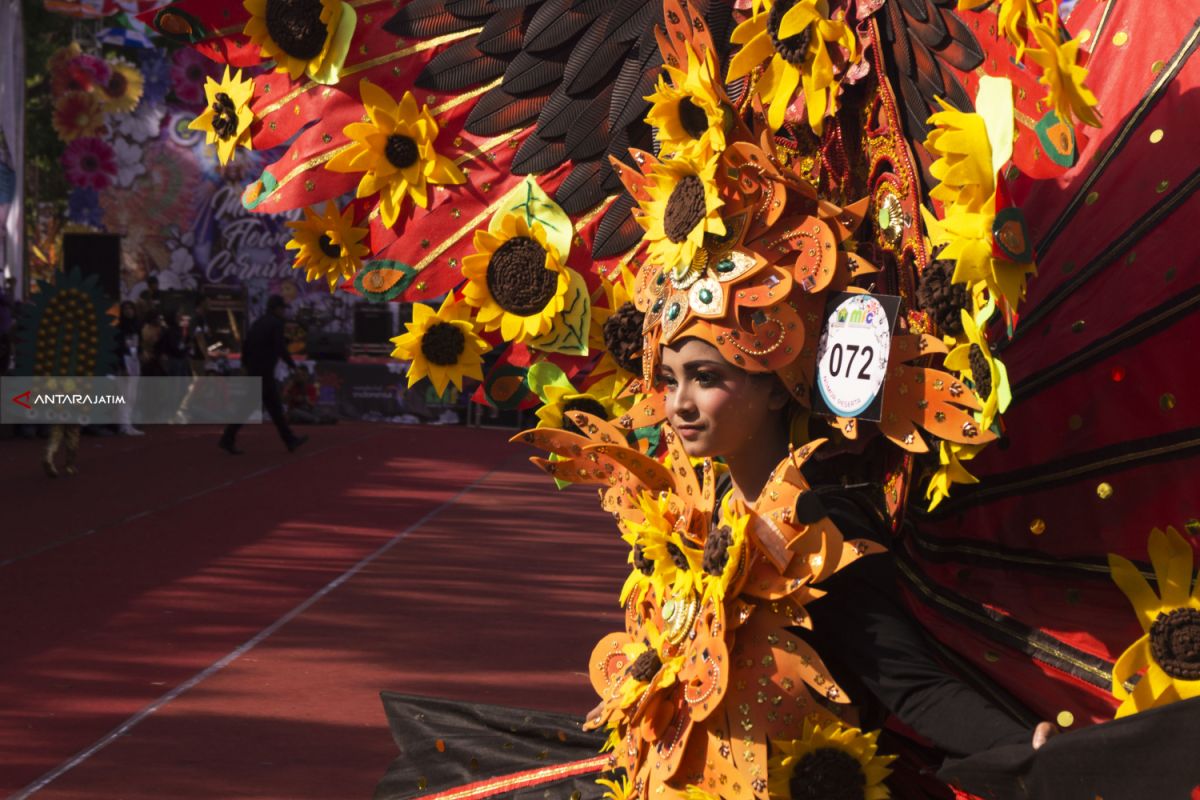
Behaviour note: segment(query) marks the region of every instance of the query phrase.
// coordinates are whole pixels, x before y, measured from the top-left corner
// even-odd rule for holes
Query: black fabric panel
[[[582,718],[549,712],[384,692],[380,693],[391,732],[400,752],[376,787],[374,800],[411,800],[499,776],[598,757],[604,738],[603,734],[581,731]],[[495,796],[523,800],[571,797],[577,790],[583,800],[599,800],[604,791],[594,781],[606,773],[592,773]]]
[[[1196,757],[1200,733],[1200,697],[1056,736],[1036,752],[1027,747],[1005,747],[946,764],[938,776],[986,800],[1020,800],[1045,798],[1055,800],[1159,800],[1195,798],[1200,790],[1200,762]]]

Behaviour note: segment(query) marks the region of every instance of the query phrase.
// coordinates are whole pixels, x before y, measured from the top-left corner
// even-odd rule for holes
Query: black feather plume
[[[641,241],[644,232],[641,226],[633,217],[631,211],[636,204],[633,198],[626,193],[620,195],[605,212],[597,228],[597,232],[592,247],[592,257],[598,259],[610,258],[622,254]]]
[[[443,92],[460,90],[482,84],[501,76],[508,64],[505,60],[479,52],[472,40],[466,40],[455,43],[432,59],[423,70],[415,82],[418,87]]]
[[[472,109],[464,126],[469,133],[479,136],[490,136],[528,126],[535,120],[548,98],[549,92],[518,97],[514,97],[506,92],[500,87],[494,87],[482,96]]]
[[[541,139],[535,135],[530,135],[522,145],[514,157],[511,168],[513,174],[531,174],[544,172],[562,163],[566,157],[566,147],[565,142],[557,141],[548,141]]]

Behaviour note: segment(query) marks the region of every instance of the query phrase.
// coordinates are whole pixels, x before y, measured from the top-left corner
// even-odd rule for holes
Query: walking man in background
[[[262,404],[271,418],[288,450],[292,453],[307,440],[308,436],[296,436],[289,427],[283,408],[279,389],[274,376],[277,363],[281,358],[293,371],[297,368],[287,349],[285,333],[286,301],[280,295],[273,295],[268,299],[266,313],[251,325],[244,340],[242,350],[242,364],[246,375],[260,377],[262,386]],[[242,424],[229,424],[218,443],[220,448],[234,455],[243,453],[236,445],[236,436]]]

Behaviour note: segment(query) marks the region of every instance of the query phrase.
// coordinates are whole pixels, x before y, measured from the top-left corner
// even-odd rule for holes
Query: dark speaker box
[[[392,312],[388,304],[363,303],[354,307],[353,341],[357,344],[384,344],[388,343],[393,334],[392,329]]]
[[[96,275],[99,280],[99,288],[115,303],[120,297],[121,245],[120,236],[111,234],[85,233],[64,233],[62,249],[64,269],[68,271],[77,268],[86,276]]]
[[[338,360],[345,361],[348,357],[351,343],[349,334],[329,332],[309,333],[306,342],[305,354],[309,359],[320,360]]]

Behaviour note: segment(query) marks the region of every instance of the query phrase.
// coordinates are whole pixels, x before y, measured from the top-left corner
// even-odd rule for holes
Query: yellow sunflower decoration
[[[242,78],[239,70],[232,70],[227,66],[219,84],[210,77],[206,79],[205,90],[208,108],[189,124],[189,128],[206,132],[206,142],[210,144],[216,143],[218,159],[222,165],[229,163],[238,145],[253,150],[250,140],[250,128],[254,120],[254,115],[249,106],[253,93],[253,80]]]
[[[983,323],[994,309],[990,304],[980,314],[978,320],[967,313],[965,309],[961,311],[963,334],[966,341],[958,345],[947,354],[944,361],[945,368],[956,372],[968,379],[979,397],[983,407],[977,416],[981,426],[985,430],[991,428],[998,415],[1004,413],[1011,401],[1011,390],[1004,364],[993,356],[983,332]]]
[[[1088,71],[1078,64],[1079,39],[1062,42],[1057,15],[1052,9],[1030,28],[1041,49],[1029,49],[1028,56],[1043,69],[1039,82],[1047,86],[1048,91],[1047,102],[1064,122],[1070,123],[1072,116],[1093,127],[1101,127],[1101,122],[1096,110],[1097,98],[1083,83]]]
[[[260,49],[261,57],[275,60],[277,72],[285,72],[294,80],[306,73],[316,82],[326,84],[336,83],[341,66],[345,59],[356,22],[355,12],[350,5],[339,0],[245,0],[243,6],[251,14],[242,31]]]
[[[351,123],[343,129],[351,144],[327,163],[328,170],[345,173],[362,172],[356,196],[361,198],[379,194],[382,220],[387,227],[395,225],[406,197],[423,209],[429,206],[429,185],[451,185],[465,183],[466,177],[451,159],[438,153],[434,146],[440,128],[426,106],[419,107],[411,92],[407,91],[397,103],[387,91],[365,79],[360,82],[360,95],[369,121]]]
[[[116,59],[109,62],[111,73],[108,82],[99,87],[96,93],[103,110],[108,113],[127,113],[136,109],[143,94],[144,78],[137,68],[123,59]]]
[[[698,250],[702,247],[705,234],[724,235],[727,231],[718,210],[723,204],[719,197],[715,176],[719,158],[715,155],[705,161],[690,152],[653,164],[647,188],[650,198],[642,207],[639,222],[646,229],[649,263],[672,269],[679,278],[686,275]]]
[[[655,92],[647,97],[652,106],[645,119],[657,129],[661,152],[665,155],[687,149],[697,149],[703,157],[724,150],[727,124],[731,124],[733,119],[722,100],[722,92],[715,79],[716,68],[712,55],[706,49],[703,62],[689,43],[685,45],[687,54],[687,66],[686,71],[664,63],[665,76],[660,74]]]
[[[641,557],[653,565],[650,583],[659,598],[673,597],[687,598],[704,590],[704,552],[676,529],[671,508],[671,495],[664,492],[656,497],[644,492],[637,498],[637,504],[644,517],[644,522],[621,521],[622,530],[631,532],[641,548]]]
[[[681,653],[663,661],[661,654],[664,648],[665,638],[653,624],[646,624],[644,630],[648,641],[636,641],[624,646],[623,651],[630,665],[627,676],[620,686],[619,693],[619,707],[624,710],[637,703],[647,691],[666,689],[676,682],[680,671],[684,667],[685,656]]]
[[[1149,536],[1148,551],[1155,572],[1158,591],[1157,595],[1138,569],[1129,560],[1114,554],[1107,556],[1113,580],[1128,598],[1145,633],[1123,653],[1114,665],[1112,692],[1121,703],[1116,713],[1118,718],[1180,700],[1200,697],[1200,580],[1193,586],[1193,548],[1174,528],[1168,527],[1165,533],[1156,527]],[[1140,673],[1140,678],[1131,692],[1124,685]]]
[[[932,512],[950,493],[952,486],[958,484],[963,485],[979,483],[978,479],[963,466],[962,462],[969,460],[981,449],[979,446],[967,445],[943,440],[939,446],[939,465],[931,477],[925,496],[930,501],[928,509]]]
[[[722,504],[720,524],[707,536],[702,556],[703,597],[713,599],[718,607],[722,607],[726,597],[746,568],[746,530],[750,518],[742,502],[732,503],[727,501]]]
[[[998,26],[1008,40],[1016,49],[1016,58],[1020,60],[1026,49],[1026,34],[1031,23],[1035,23],[1038,16],[1037,10],[1038,0],[999,0],[995,3]],[[958,0],[957,11],[968,11],[980,6],[975,0]]]
[[[462,259],[462,273],[469,280],[464,289],[466,301],[478,309],[478,321],[489,331],[498,329],[505,341],[526,342],[548,333],[564,306],[565,296],[571,281],[570,272],[562,262],[559,251],[550,241],[541,223],[536,221],[530,225],[521,213],[504,214],[488,229],[477,230],[474,235],[475,253]]]
[[[757,90],[767,107],[767,119],[773,130],[784,124],[786,112],[798,88],[803,88],[809,126],[818,134],[822,133],[824,116],[835,114],[840,86],[835,61],[829,49],[836,48],[839,62],[856,64],[862,56],[852,29],[843,18],[844,11],[830,19],[828,1],[822,0],[763,0],[751,17],[737,26],[730,39],[741,47],[730,63],[727,79],[731,81],[748,75],[765,60],[769,62],[757,84]]]
[[[285,248],[298,251],[292,267],[306,270],[306,280],[325,279],[332,293],[339,281],[353,278],[362,266],[362,259],[370,250],[363,241],[369,230],[353,225],[353,210],[349,207],[339,214],[335,201],[330,201],[322,214],[309,207],[304,208],[304,220],[287,223],[294,233]]]
[[[869,800],[885,800],[891,795],[884,782],[891,771],[888,765],[897,757],[877,755],[878,730],[867,734],[836,721],[823,726],[815,718],[805,719],[801,738],[797,740],[772,740],[773,753],[768,766],[770,800],[790,800],[794,797],[830,797],[857,796]]]
[[[633,800],[636,796],[633,785],[630,781],[628,777],[623,775],[619,780],[600,778],[596,780],[597,784],[605,788],[605,792],[602,796],[603,800]]]
[[[436,312],[428,305],[417,303],[413,305],[413,321],[406,324],[407,333],[391,339],[395,347],[391,357],[412,361],[408,373],[408,386],[412,386],[421,379],[428,376],[438,394],[443,394],[451,381],[461,392],[464,377],[482,380],[482,355],[491,348],[476,332],[467,306],[455,301],[451,292]]]
[[[991,147],[985,118],[979,114],[958,111],[938,98],[943,110],[932,115],[928,121],[932,128],[924,143],[928,151],[938,156],[930,168],[930,174],[940,182],[930,191],[930,196],[944,204],[948,214],[954,211],[980,212],[993,202],[996,187]]]

